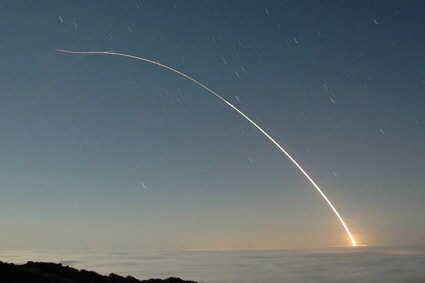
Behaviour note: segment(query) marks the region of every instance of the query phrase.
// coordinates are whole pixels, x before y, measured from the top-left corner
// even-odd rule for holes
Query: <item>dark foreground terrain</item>
[[[22,265],[18,265],[6,263],[0,261],[0,283],[13,283],[25,282],[38,283],[197,283],[192,281],[186,281],[179,278],[157,279],[152,279],[140,281],[131,276],[123,277],[112,273],[108,276],[101,275],[95,272],[83,270],[79,270],[60,264],[40,262],[28,262]]]

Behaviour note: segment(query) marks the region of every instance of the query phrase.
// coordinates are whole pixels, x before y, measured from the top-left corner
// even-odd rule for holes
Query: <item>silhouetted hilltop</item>
[[[0,261],[0,283],[7,283],[29,282],[34,283],[197,283],[192,281],[186,281],[179,278],[157,279],[152,279],[140,281],[131,276],[123,277],[112,273],[108,276],[101,275],[93,271],[79,270],[60,264],[41,262],[28,262],[22,265],[18,265],[6,263]]]

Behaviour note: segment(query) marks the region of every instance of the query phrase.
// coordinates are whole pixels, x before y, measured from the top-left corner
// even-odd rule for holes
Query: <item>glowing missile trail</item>
[[[337,217],[342,225],[351,241],[351,245],[354,247],[357,246],[356,242],[348,227],[343,219],[337,210],[331,202],[315,182],[290,154],[276,141],[264,130],[256,123],[249,117],[236,107],[220,95],[202,83],[187,75],[173,68],[158,62],[145,58],[127,54],[114,52],[104,51],[73,51],[61,49],[57,49],[56,51],[65,53],[78,54],[87,54],[108,55],[124,57],[138,60],[153,64],[171,71],[180,75],[198,85],[206,90],[220,100],[226,104],[234,110],[253,125],[277,147],[280,151],[286,155],[289,159],[304,175],[325,200]]]

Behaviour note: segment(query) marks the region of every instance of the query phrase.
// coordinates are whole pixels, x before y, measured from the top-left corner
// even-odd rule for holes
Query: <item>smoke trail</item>
[[[78,54],[89,54],[108,55],[119,56],[142,61],[153,64],[171,71],[180,75],[198,85],[203,88],[237,112],[254,126],[265,136],[283,153],[289,158],[292,162],[305,176],[324,199],[333,211],[339,220],[345,230],[351,241],[351,245],[354,247],[357,246],[356,242],[348,227],[343,219],[337,210],[331,202],[315,182],[290,154],[278,143],[271,136],[249,117],[236,107],[220,95],[202,83],[183,73],[173,68],[155,61],[148,59],[127,54],[113,52],[103,51],[73,51],[61,49],[57,49],[56,51],[65,53]]]

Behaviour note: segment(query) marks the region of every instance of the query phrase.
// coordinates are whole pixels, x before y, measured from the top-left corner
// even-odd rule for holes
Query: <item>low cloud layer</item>
[[[288,250],[260,251],[192,251],[170,252],[153,252],[131,251],[109,252],[93,250],[67,251],[30,251],[6,250],[0,251],[0,259],[4,261],[20,263],[28,260],[61,262],[65,265],[93,270],[101,273],[108,274],[112,272],[124,275],[132,275],[140,279],[175,276],[207,283],[222,282],[228,283],[247,282],[286,282],[290,283],[313,282],[335,282],[354,283],[361,282],[378,283],[425,282],[425,275],[422,270],[425,265],[425,249],[417,248],[398,249],[379,247],[366,247],[368,248],[348,249]]]

